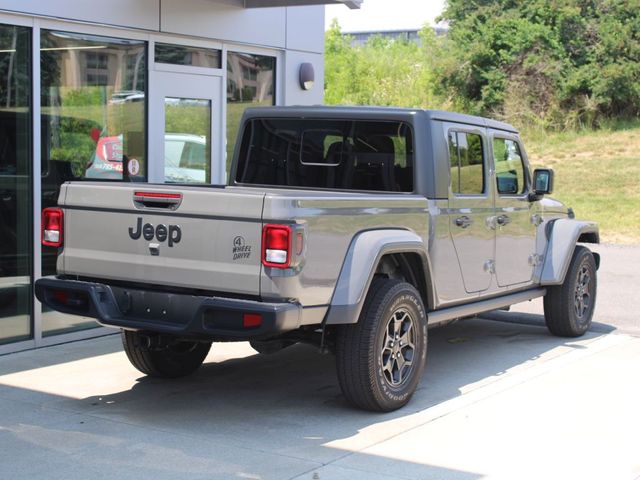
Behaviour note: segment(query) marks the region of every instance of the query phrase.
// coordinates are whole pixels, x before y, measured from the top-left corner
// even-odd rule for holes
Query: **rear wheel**
[[[373,411],[392,411],[404,406],[410,399],[418,385],[426,362],[427,340],[427,321],[424,307],[420,296],[414,287],[407,283],[384,278],[373,280],[357,324],[342,326],[338,332],[336,348],[336,359],[339,382],[346,399],[357,407]]]
[[[546,325],[551,333],[557,336],[568,337],[575,337],[583,335],[591,326],[595,306],[597,289],[596,265],[593,255],[589,249],[578,245],[574,252],[565,280],[562,285],[549,287],[544,299],[544,309]]]
[[[186,341],[174,341],[160,347],[149,346],[148,337],[139,332],[123,330],[122,335],[123,346],[129,360],[133,366],[146,375],[163,378],[174,378],[189,375],[199,368],[210,350],[211,342],[205,343]]]

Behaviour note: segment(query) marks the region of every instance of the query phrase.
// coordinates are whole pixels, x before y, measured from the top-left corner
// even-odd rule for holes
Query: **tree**
[[[532,0],[527,2],[512,0],[449,0],[442,17],[450,26],[449,38],[437,70],[439,91],[452,95],[458,105],[474,113],[502,116],[516,123],[531,122],[553,127],[594,126],[602,119],[614,117],[634,117],[640,115],[640,0]]]
[[[325,103],[330,104],[384,105],[431,108],[437,104],[433,90],[433,74],[429,57],[425,52],[433,47],[435,41],[435,33],[421,33],[422,45],[403,39],[392,40],[376,35],[363,46],[351,47],[352,37],[343,35],[335,19],[326,34],[325,63]]]

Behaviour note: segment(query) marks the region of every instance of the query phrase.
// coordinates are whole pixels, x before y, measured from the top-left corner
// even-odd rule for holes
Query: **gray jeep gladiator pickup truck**
[[[407,403],[421,379],[426,360],[428,327],[544,296],[544,315],[551,334],[578,337],[590,327],[596,299],[596,273],[600,257],[578,243],[599,243],[597,224],[575,220],[572,210],[547,196],[552,190],[553,172],[545,168],[531,172],[521,138],[512,126],[492,120],[447,112],[373,107],[272,107],[247,110],[243,118],[227,186],[162,184],[73,182],[62,185],[58,207],[43,211],[43,244],[59,247],[56,276],[38,279],[35,291],[40,302],[62,312],[96,318],[100,324],[122,329],[123,346],[133,366],[149,376],[176,377],[190,374],[201,365],[214,341],[249,341],[259,353],[269,353],[297,342],[312,342],[336,354],[339,383],[348,402],[373,411],[392,411]]]

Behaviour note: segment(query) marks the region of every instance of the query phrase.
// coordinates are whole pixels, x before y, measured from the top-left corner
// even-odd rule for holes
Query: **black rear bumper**
[[[216,297],[199,296],[116,286],[100,283],[71,280],[54,277],[45,277],[35,282],[35,294],[39,301],[53,309],[65,313],[95,318],[101,324],[105,326],[177,335],[182,337],[244,339],[265,337],[297,329],[300,325],[302,306],[294,303],[269,303],[257,301]]]

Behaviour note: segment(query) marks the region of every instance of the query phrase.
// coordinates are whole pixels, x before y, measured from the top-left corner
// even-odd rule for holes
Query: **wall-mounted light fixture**
[[[300,87],[304,90],[310,90],[313,88],[315,80],[315,74],[313,64],[306,62],[300,65],[299,74],[299,79]]]

